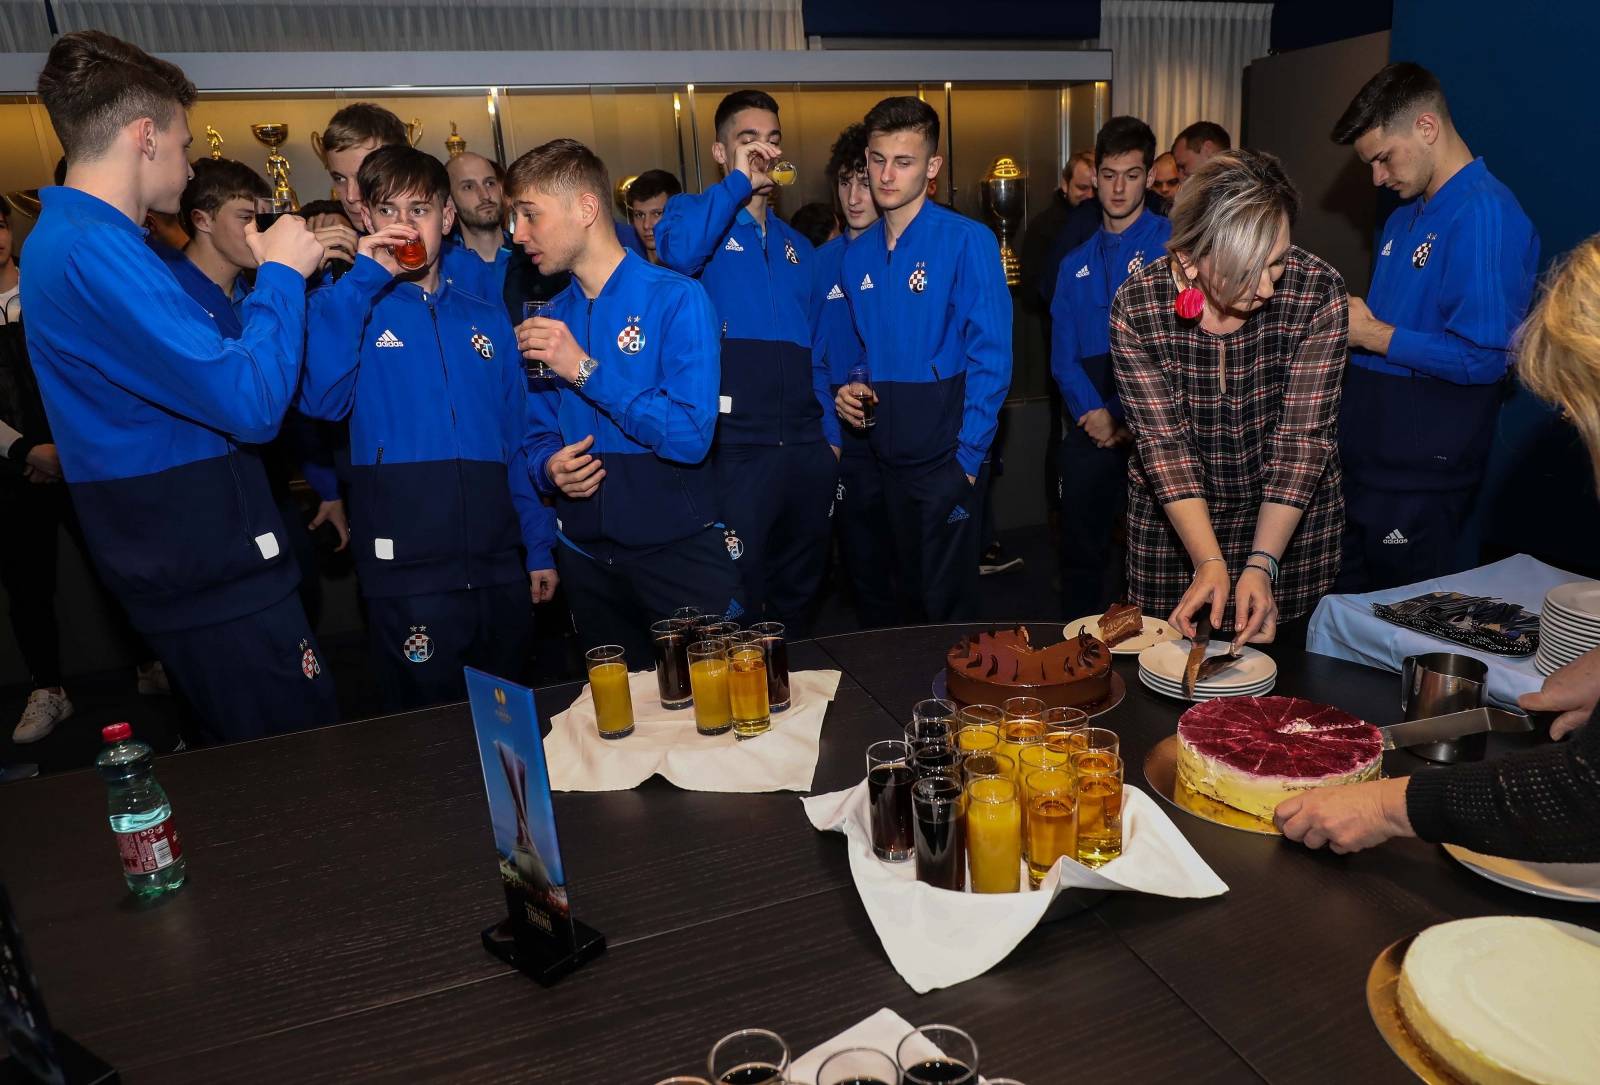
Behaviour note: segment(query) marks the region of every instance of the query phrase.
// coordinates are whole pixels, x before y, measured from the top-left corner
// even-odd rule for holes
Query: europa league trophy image
[[[445,141],[448,158],[453,159],[460,157],[467,150],[467,141],[459,135],[456,123],[452,121],[450,134]]]
[[[1025,214],[1025,175],[1012,156],[1000,156],[992,165],[980,181],[980,204],[983,212],[998,236],[1000,244],[1000,255],[1007,286],[1018,286],[1021,282],[1020,261],[1011,244],[1011,239],[1018,233]]]
[[[269,122],[252,124],[251,131],[254,137],[270,150],[267,160],[267,178],[272,185],[274,199],[288,198],[291,210],[299,210],[298,198],[288,180],[291,169],[289,161],[279,152],[279,147],[287,140],[288,126],[284,123]]]

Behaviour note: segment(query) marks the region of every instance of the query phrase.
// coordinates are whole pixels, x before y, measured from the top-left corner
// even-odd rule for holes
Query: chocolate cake
[[[1051,707],[1088,707],[1104,700],[1110,695],[1111,654],[1104,642],[1086,633],[1036,650],[1031,644],[1027,630],[1020,628],[987,632],[965,638],[947,652],[946,678],[949,697],[962,704],[1002,704],[1008,697],[1035,696]]]
[[[1122,642],[1138,636],[1143,632],[1143,615],[1139,608],[1130,604],[1115,603],[1098,619],[1100,639],[1107,645],[1113,647]]]

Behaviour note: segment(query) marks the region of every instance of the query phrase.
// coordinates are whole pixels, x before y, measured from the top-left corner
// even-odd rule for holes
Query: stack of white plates
[[[1546,594],[1540,621],[1540,643],[1535,662],[1540,674],[1547,675],[1600,645],[1600,581],[1577,581],[1556,587]]]
[[[1264,695],[1273,689],[1278,669],[1272,658],[1255,649],[1247,647],[1241,651],[1238,662],[1197,686],[1193,701],[1204,701],[1223,697]],[[1139,654],[1139,677],[1147,687],[1166,696],[1187,700],[1183,692],[1183,678],[1190,647],[1189,641],[1158,643]],[[1219,639],[1208,645],[1207,658],[1228,652],[1230,645],[1226,639]]]

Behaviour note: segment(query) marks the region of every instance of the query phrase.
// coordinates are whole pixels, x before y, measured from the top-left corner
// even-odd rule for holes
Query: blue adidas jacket
[[[834,447],[852,447],[862,442],[843,443],[841,424],[832,405],[832,397],[843,384],[848,383],[849,370],[865,358],[843,287],[843,258],[850,239],[842,233],[817,249],[811,303],[812,348],[815,379],[831,394],[821,420],[825,438]]]
[[[714,476],[706,459],[717,417],[718,360],[715,316],[705,290],[691,279],[646,261],[629,250],[595,298],[587,299],[575,278],[540,315],[564,321],[579,345],[600,364],[581,391],[556,378],[547,390],[534,393],[534,420],[526,459],[541,491],[555,494],[561,537],[578,547],[605,542],[637,547],[667,544],[687,537],[719,520]],[[590,452],[602,460],[606,476],[593,496],[576,501],[557,491],[545,468],[551,454],[592,434],[596,438]]]
[[[291,463],[297,466],[306,482],[323,502],[340,500],[337,474],[333,466],[333,453],[323,440],[315,423],[293,408],[284,416],[279,435],[273,443],[280,446],[278,459],[266,462]],[[231,296],[227,294],[187,257],[184,252],[165,245],[152,245],[186,293],[205,309],[225,339],[238,339],[244,330],[237,308],[249,294],[249,287],[241,281]],[[267,458],[268,447],[259,449]]]
[[[809,242],[769,209],[765,234],[745,208],[751,193],[750,180],[736,170],[701,194],[671,196],[655,232],[658,256],[665,266],[699,279],[713,303],[722,333],[719,442],[746,445],[775,445],[823,441],[822,417],[832,412],[829,390],[816,382],[812,367],[809,307],[815,254]]]
[[[337,284],[312,292],[309,303],[306,368],[300,396],[303,411],[315,418],[350,418],[350,527],[362,591],[372,597],[433,593],[516,582],[529,570],[552,568],[553,516],[533,492],[524,458],[530,399],[513,332],[502,306],[442,277],[439,292],[427,296],[414,283],[395,279],[377,262],[362,255]]]
[[[1510,340],[1528,310],[1536,278],[1540,246],[1534,227],[1509,189],[1490,174],[1480,157],[1451,177],[1430,200],[1414,200],[1395,209],[1386,222],[1367,303],[1376,318],[1396,327],[1386,356],[1352,350],[1352,365],[1388,375],[1434,377],[1460,385],[1497,383],[1506,373]]]
[[[899,467],[925,467],[954,457],[967,475],[977,475],[993,441],[999,411],[1010,384],[1012,361],[1012,312],[996,239],[986,226],[928,200],[889,251],[882,218],[846,248],[843,259],[844,287],[879,400],[871,441],[880,462]]]
[[[1163,256],[1171,231],[1170,221],[1147,208],[1120,235],[1101,229],[1062,259],[1050,308],[1052,322],[1051,371],[1063,396],[1072,424],[1091,411],[1104,408],[1120,419],[1122,412],[1109,365],[1109,307],[1116,292],[1134,271]],[[1097,385],[1085,369],[1084,361],[1107,363],[1097,368],[1104,374],[1104,386]]]
[[[269,263],[258,270],[256,288],[240,307],[242,335],[225,340],[205,310],[187,295],[145,240],[145,230],[116,208],[84,192],[57,186],[42,191],[43,210],[25,245],[28,273],[21,282],[29,352],[71,492],[97,567],[140,631],[160,633],[215,624],[261,611],[290,595],[300,576],[258,455],[239,446],[272,440],[295,392],[305,335],[305,279],[289,267]]]

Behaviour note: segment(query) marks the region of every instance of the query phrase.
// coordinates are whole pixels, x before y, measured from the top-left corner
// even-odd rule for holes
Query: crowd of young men
[[[992,442],[1012,374],[1012,308],[992,231],[927,198],[941,169],[939,116],[916,97],[886,98],[838,137],[827,167],[841,233],[817,249],[773,211],[771,167],[784,157],[778,104],[761,90],[734,91],[717,108],[712,154],[725,176],[697,195],[660,170],[641,174],[629,191],[630,226],[614,221],[606,164],[580,142],[555,139],[502,168],[477,154],[442,162],[410,146],[400,119],[375,104],[346,105],[325,128],[322,154],[339,199],[258,230],[252,210],[266,183],[241,163],[203,160],[191,168],[187,111],[196,91],[179,69],[102,33],[62,36],[40,78],[40,93],[67,154],[65,185],[45,190],[22,284],[29,348],[87,541],[101,575],[195,708],[205,738],[236,739],[328,721],[338,712],[299,585],[316,579],[286,478],[297,469],[318,493],[317,515],[354,551],[373,656],[388,708],[404,709],[462,696],[462,665],[521,673],[535,604],[562,588],[582,644],[622,643],[634,667],[649,663],[648,624],[685,605],[747,621],[774,619],[807,636],[835,535],[863,626],[963,619],[973,607]],[[1063,608],[1070,615],[1099,611],[1119,593],[1108,530],[1122,507],[1129,440],[1111,375],[1106,314],[1121,282],[1166,250],[1168,192],[1229,140],[1217,125],[1191,125],[1161,158],[1144,122],[1119,116],[1063,174],[1062,205],[1028,244],[1047,255],[1033,286],[1050,304],[1053,373],[1066,403],[1061,451]],[[1411,401],[1399,378],[1482,385],[1504,370],[1505,319],[1525,305],[1537,241],[1509,247],[1504,304],[1464,351],[1460,330],[1425,304],[1439,288],[1380,276],[1351,333],[1367,401]],[[1440,214],[1404,221],[1402,245],[1427,232],[1410,263],[1420,272],[1437,246],[1449,276],[1457,258],[1441,230],[1499,231],[1472,218],[1487,202],[1515,217],[1451,128],[1438,88],[1413,74],[1337,133],[1405,194],[1434,196],[1459,172],[1472,188]],[[181,250],[145,239],[151,213],[175,214],[188,240]],[[1419,330],[1385,330],[1386,290],[1400,293]],[[1374,475],[1361,523],[1396,506]],[[1453,516],[1464,468],[1420,535]]]

